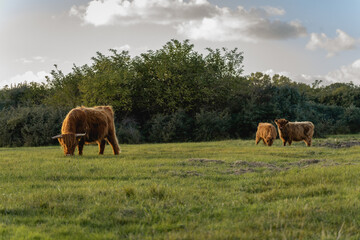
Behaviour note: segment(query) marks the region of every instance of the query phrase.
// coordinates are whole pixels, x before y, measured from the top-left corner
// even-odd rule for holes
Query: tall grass
[[[253,141],[238,140],[201,143],[122,145],[122,153],[118,156],[111,155],[111,148],[107,145],[104,156],[97,156],[97,146],[85,146],[84,156],[64,157],[60,147],[14,148],[0,148],[0,239],[210,239],[359,239],[360,219],[360,166],[360,147],[340,148],[319,147],[321,144],[356,140],[359,135],[314,139],[315,146],[307,148],[304,143],[297,143],[290,147],[282,147],[278,139],[272,148],[261,145],[255,146]]]

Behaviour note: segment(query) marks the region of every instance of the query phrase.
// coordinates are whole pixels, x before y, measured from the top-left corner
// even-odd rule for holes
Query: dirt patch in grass
[[[187,160],[190,162],[203,163],[217,163],[221,164],[226,162],[222,160],[220,160],[206,159],[198,158],[192,158]]]
[[[327,167],[341,165],[343,164],[348,165],[354,163],[338,163],[331,160],[323,159],[302,159],[296,162],[278,163],[270,163],[258,161],[251,162],[249,161],[240,160],[226,164],[231,167],[221,173],[228,174],[240,175],[253,172],[262,172],[267,171],[280,172],[289,170],[295,168],[306,168],[312,165],[319,165],[322,167]],[[187,160],[188,162],[200,164],[214,163],[217,164],[225,164],[226,162],[222,160],[207,159],[201,158],[192,158]],[[173,172],[173,174],[179,176],[183,177],[194,176],[204,176],[200,173],[195,171],[185,171],[183,172]],[[187,164],[184,161],[183,164]]]
[[[315,164],[317,164],[321,162],[325,162],[327,160],[321,159],[301,159],[300,161],[296,162],[287,163],[289,164],[287,165],[297,166],[301,167],[310,165]]]
[[[302,159],[302,160],[295,162],[276,164],[272,164],[264,162],[250,162],[244,161],[242,160],[231,163],[230,164],[231,169],[227,169],[226,173],[231,174],[239,175],[251,172],[274,171],[286,171],[292,168],[296,167],[305,168],[311,165],[313,165],[321,163],[326,163],[321,165],[324,166],[330,166],[339,165],[339,163],[337,163],[323,159]]]
[[[359,146],[360,145],[360,141],[349,141],[345,142],[329,142],[321,143],[317,144],[317,146],[322,147],[336,148],[347,148],[355,146]]]
[[[202,174],[196,171],[173,171],[171,172],[173,176],[177,176],[185,178],[185,177],[196,176],[202,176]]]
[[[265,170],[278,171],[283,170],[278,165],[272,164],[264,162],[250,162],[242,160],[240,160],[234,162],[230,164],[231,169],[229,169],[225,172],[228,174],[240,175],[251,172],[260,172]]]
[[[231,163],[232,168],[233,167],[241,166],[254,167],[261,167],[274,168],[278,167],[276,165],[267,163],[265,162],[249,162],[241,160],[239,161],[235,161],[237,162]]]

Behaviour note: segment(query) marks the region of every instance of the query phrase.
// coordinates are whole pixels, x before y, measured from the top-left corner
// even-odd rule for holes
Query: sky
[[[206,54],[206,48],[237,48],[244,53],[244,75],[254,72],[262,72],[270,75],[277,74],[288,76],[293,80],[310,84],[317,80],[323,80],[324,85],[339,82],[351,82],[360,86],[360,0],[354,0],[219,0],[38,0],[0,0],[0,87],[23,82],[42,82],[54,67],[54,63],[65,73],[70,72],[74,64],[78,66],[91,63],[91,59],[98,51],[106,55],[110,55],[109,49],[127,50],[133,57],[147,51],[159,49],[172,39],[184,40],[189,39],[196,51]]]

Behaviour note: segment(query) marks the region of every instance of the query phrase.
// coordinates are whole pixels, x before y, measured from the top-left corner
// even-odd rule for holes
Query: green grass
[[[253,141],[236,140],[201,143],[121,145],[122,153],[118,156],[112,156],[110,147],[106,145],[105,156],[97,156],[97,146],[84,146],[84,156],[65,157],[59,146],[31,148],[0,148],[0,239],[209,239],[360,239],[360,146],[345,148],[320,147],[321,144],[360,140],[360,135],[347,135],[314,140],[314,146],[309,148],[302,142],[289,147],[282,147],[279,139],[271,148],[260,144],[256,147]]]

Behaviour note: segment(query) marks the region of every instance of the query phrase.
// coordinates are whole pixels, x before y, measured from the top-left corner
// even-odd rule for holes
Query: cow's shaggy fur
[[[291,146],[292,141],[301,141],[303,140],[306,144],[307,146],[311,146],[312,142],[312,138],[314,133],[314,125],[313,123],[308,121],[302,122],[289,122],[288,120],[284,119],[276,119],[275,122],[278,128],[279,134],[284,146],[285,146],[287,141]]]
[[[256,138],[255,143],[258,144],[262,139],[265,145],[271,146],[276,138],[277,137],[277,133],[276,129],[272,124],[268,123],[259,123],[258,126],[256,134]]]
[[[77,145],[79,154],[82,155],[83,151],[83,147],[85,143],[97,142],[99,146],[99,154],[104,154],[106,139],[111,146],[115,155],[119,154],[120,150],[115,130],[114,117],[114,113],[111,106],[98,106],[91,108],[81,106],[73,109],[68,113],[63,122],[61,130],[61,134],[52,138],[57,138],[63,149],[65,155],[73,155]]]

